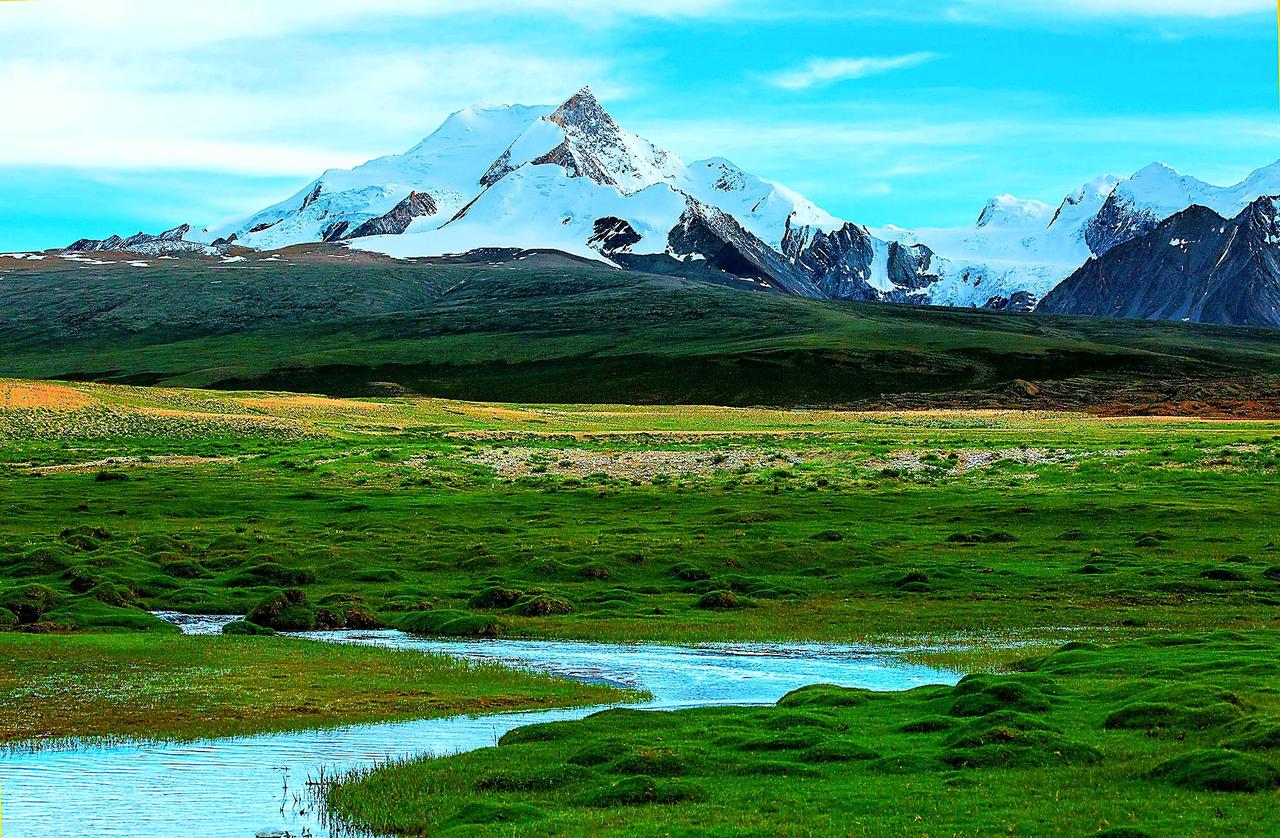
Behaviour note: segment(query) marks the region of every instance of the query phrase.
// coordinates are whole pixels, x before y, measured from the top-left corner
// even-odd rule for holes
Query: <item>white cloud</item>
[[[675,19],[699,17],[732,11],[742,0],[611,0],[607,4],[591,0],[443,0],[320,0],[221,0],[215,5],[154,0],[47,0],[43,2],[6,4],[1,11],[4,35],[23,37],[38,35],[57,41],[93,38],[98,46],[144,43],[148,49],[183,49],[195,44],[261,39],[308,32],[377,29],[401,20],[424,19],[500,21],[522,15],[546,15],[577,24],[599,26],[633,18]]]
[[[354,165],[376,155],[405,149],[436,127],[449,113],[476,101],[555,103],[585,83],[593,83],[604,96],[619,96],[624,89],[607,81],[614,72],[608,59],[556,53],[553,46],[514,50],[510,43],[459,43],[417,47],[407,40],[317,39],[226,42],[179,51],[163,48],[122,49],[119,41],[87,37],[79,50],[63,50],[43,41],[25,42],[0,28],[0,90],[4,90],[5,131],[0,132],[0,165],[47,165],[112,169],[159,169],[281,175],[314,175],[329,167]]]
[[[1272,11],[1274,4],[1269,0],[1018,0],[1016,7],[1011,9],[1008,0],[962,0],[963,6],[992,11],[1006,15],[1016,11],[1036,11],[1058,16],[1075,15],[1116,17],[1133,16],[1170,19],[1184,18],[1218,19]]]
[[[773,76],[770,81],[777,87],[790,90],[800,90],[887,73],[896,70],[912,68],[929,62],[939,57],[933,52],[918,52],[909,54],[889,57],[864,57],[820,58],[812,59],[803,66]]]

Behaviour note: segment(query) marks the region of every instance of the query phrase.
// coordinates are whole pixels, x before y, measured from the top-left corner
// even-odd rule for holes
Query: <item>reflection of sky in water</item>
[[[131,745],[0,756],[0,782],[3,786],[4,834],[9,838],[66,838],[84,836],[180,835],[190,838],[250,838],[260,831],[287,830],[295,835],[328,835],[306,798],[305,780],[318,774],[416,754],[446,754],[492,745],[506,731],[525,724],[585,716],[592,710],[577,709],[354,726],[330,730],[246,737],[177,745]],[[327,640],[439,652],[476,660],[487,660],[648,691],[655,697],[650,707],[772,703],[791,690],[817,682],[884,690],[898,690],[931,683],[955,683],[957,674],[904,663],[873,647],[802,644],[753,644],[688,647],[540,641],[447,641],[419,638],[392,631],[348,632],[317,634]],[[225,619],[176,620],[188,631],[216,632]]]

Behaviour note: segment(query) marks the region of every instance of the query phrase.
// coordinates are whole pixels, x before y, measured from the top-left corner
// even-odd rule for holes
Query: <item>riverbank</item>
[[[24,747],[56,746],[79,741],[133,739],[182,741],[373,722],[606,704],[635,699],[635,693],[484,663],[413,651],[340,645],[301,639],[135,634],[53,636],[0,634],[0,743]]]
[[[315,797],[332,777],[354,770],[421,756],[441,756],[492,746],[509,731],[532,724],[581,718],[599,710],[598,706],[358,725],[183,743],[122,741],[84,747],[73,751],[12,749],[0,754],[6,809],[5,830],[16,838],[79,838],[84,835],[129,838],[144,824],[149,833],[204,838],[261,833],[324,836],[351,835],[350,831],[333,827]],[[790,691],[811,683],[830,682],[879,690],[903,690],[927,684],[953,684],[960,675],[903,662],[890,650],[812,645],[699,648],[543,641],[444,641],[419,638],[392,631],[348,631],[322,634],[323,641],[368,644],[420,656],[446,653],[476,664],[503,663],[594,683],[624,684],[643,689],[653,697],[642,702],[647,708],[771,704]]]

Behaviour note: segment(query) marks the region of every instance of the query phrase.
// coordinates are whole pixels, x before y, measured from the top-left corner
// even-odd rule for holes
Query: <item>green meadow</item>
[[[392,627],[427,635],[665,641],[791,640],[928,642],[921,660],[979,673],[958,685],[882,695],[817,687],[792,694],[776,708],[696,710],[648,715],[626,710],[509,734],[498,748],[349,776],[328,793],[337,818],[402,834],[956,834],[1267,834],[1277,823],[1277,619],[1280,615],[1280,421],[1103,417],[1060,411],[849,411],[480,403],[391,396],[341,399],[271,393],[0,380],[0,619],[13,633],[0,636],[1,724],[6,741],[127,736],[177,738],[444,714],[616,702],[618,692],[521,673],[438,661],[409,675],[404,653],[325,647],[269,636],[275,630]],[[239,637],[183,638],[148,612],[162,610],[247,615]],[[192,672],[219,673],[192,715]]]

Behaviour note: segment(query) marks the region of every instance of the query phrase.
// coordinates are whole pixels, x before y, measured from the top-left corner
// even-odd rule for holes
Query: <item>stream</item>
[[[403,757],[451,754],[493,745],[502,734],[516,727],[548,721],[580,718],[602,709],[597,707],[346,726],[332,729],[228,738],[178,744],[129,743],[87,746],[72,750],[0,753],[0,792],[3,796],[3,834],[9,838],[79,838],[83,836],[183,836],[187,838],[249,838],[266,835],[322,838],[332,835],[307,792],[306,780]],[[820,682],[889,692],[938,683],[955,684],[959,674],[904,662],[901,649],[860,645],[798,644],[713,644],[686,646],[519,640],[460,641],[423,638],[392,630],[324,632],[300,635],[317,640],[423,651],[553,673],[571,678],[645,690],[653,700],[635,706],[656,711],[698,706],[771,704],[793,689]],[[190,634],[214,634],[231,618],[160,614]]]

